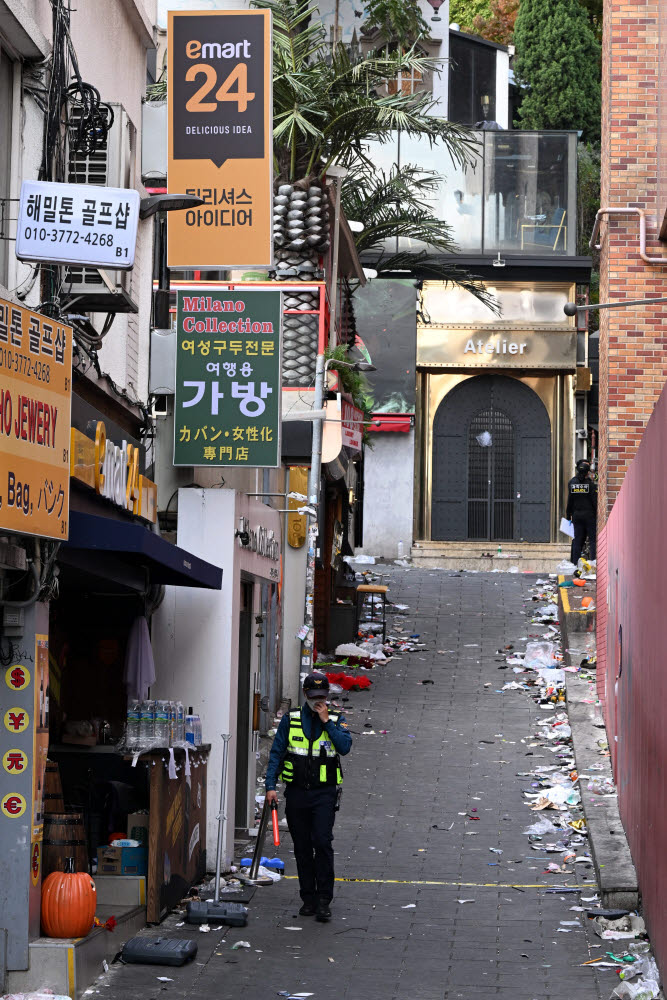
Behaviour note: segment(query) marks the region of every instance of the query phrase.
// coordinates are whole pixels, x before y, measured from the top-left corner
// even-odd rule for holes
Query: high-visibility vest
[[[288,745],[284,760],[281,778],[285,783],[294,783],[301,787],[312,788],[342,784],[343,778],[339,755],[325,729],[316,740],[309,741],[303,730],[300,710],[289,712],[289,730]],[[329,718],[337,723],[339,713],[330,713]]]

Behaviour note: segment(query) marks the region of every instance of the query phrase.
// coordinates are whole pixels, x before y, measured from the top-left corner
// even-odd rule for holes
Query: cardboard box
[[[115,847],[104,845],[98,848],[98,865],[97,872],[101,875],[126,875],[147,876],[148,847],[133,848],[125,847]]]
[[[128,839],[138,840],[143,847],[148,847],[149,827],[149,814],[146,812],[139,812],[128,815],[127,826],[127,835]]]

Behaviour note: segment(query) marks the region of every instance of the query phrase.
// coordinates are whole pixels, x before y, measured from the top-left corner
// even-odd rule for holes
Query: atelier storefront
[[[499,317],[464,291],[435,282],[425,282],[417,334],[418,442],[416,446],[415,537],[434,541],[551,542],[558,540],[558,525],[573,458],[578,333],[573,321],[564,317],[563,306],[574,299],[574,284],[497,282],[491,290],[502,308]]]

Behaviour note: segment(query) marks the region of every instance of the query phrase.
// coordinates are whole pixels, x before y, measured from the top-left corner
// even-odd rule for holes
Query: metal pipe
[[[589,244],[590,249],[601,250],[601,245],[595,242],[600,228],[600,224],[602,216],[619,216],[638,215],[640,224],[640,257],[646,263],[652,265],[667,265],[667,256],[653,257],[646,255],[646,213],[644,209],[635,206],[619,207],[606,206],[599,209],[596,215],[595,221]]]
[[[653,303],[667,303],[667,297],[656,297],[644,299],[611,301],[606,303],[590,304],[577,306],[572,303],[567,303],[564,309],[566,315],[575,315],[581,312],[586,312],[607,309],[646,305]]]
[[[220,811],[218,817],[218,830],[214,900],[216,904],[220,901],[220,891],[221,871],[224,828],[225,820],[225,801],[227,777],[228,753],[228,746],[231,738],[231,734],[221,734],[223,742],[223,755],[221,784]]]

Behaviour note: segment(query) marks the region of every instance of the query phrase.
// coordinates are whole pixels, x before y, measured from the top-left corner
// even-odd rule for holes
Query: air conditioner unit
[[[69,149],[67,179],[69,183],[86,184],[119,188],[134,187],[137,146],[136,129],[122,105],[110,104],[114,114],[113,125],[96,151],[88,154]],[[65,269],[64,287],[68,308],[80,312],[138,312],[138,307],[132,296],[132,271],[106,270],[104,277],[97,268],[71,266]]]

